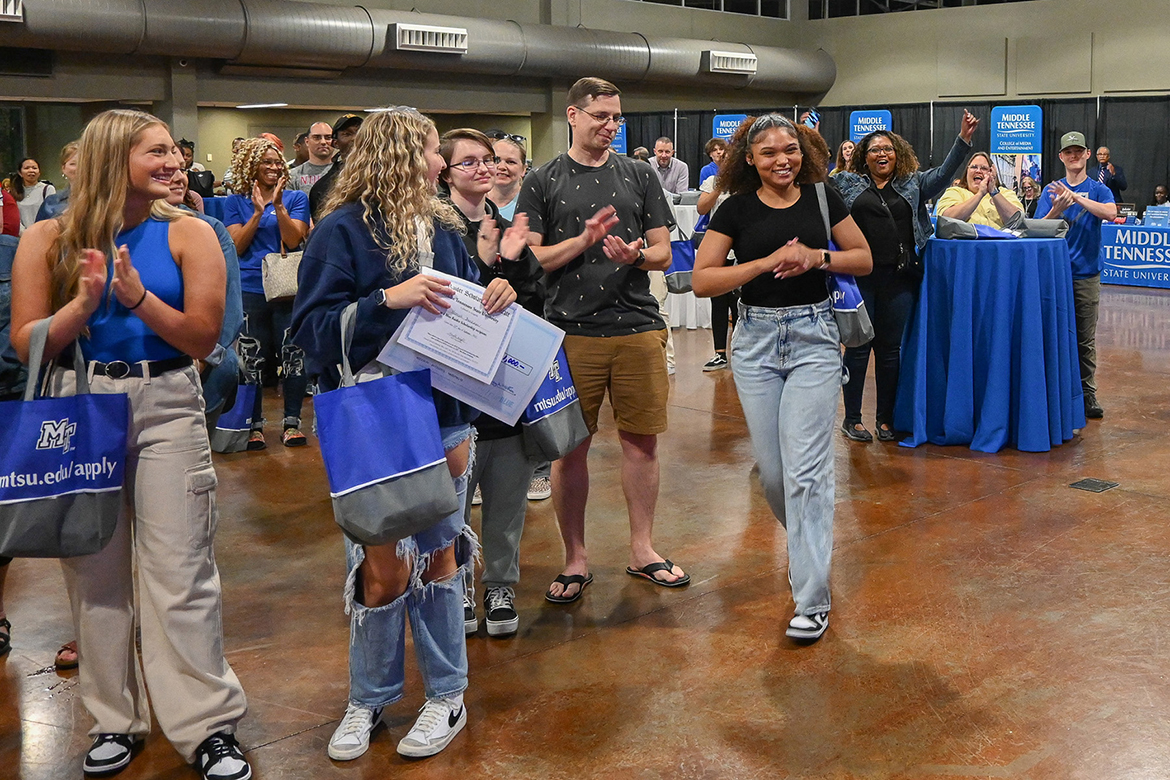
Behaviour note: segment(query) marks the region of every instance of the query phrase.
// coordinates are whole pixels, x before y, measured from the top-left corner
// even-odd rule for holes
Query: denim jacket
[[[955,177],[962,163],[971,150],[971,145],[957,136],[955,142],[942,165],[925,171],[917,171],[909,176],[897,179],[892,182],[893,189],[909,203],[916,216],[913,224],[916,249],[920,254],[934,231],[926,206],[926,201],[936,197],[948,187]],[[874,184],[869,176],[845,171],[832,176],[833,180],[850,210],[859,195]]]

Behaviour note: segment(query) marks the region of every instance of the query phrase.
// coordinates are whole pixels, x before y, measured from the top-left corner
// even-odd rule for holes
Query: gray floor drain
[[[1070,487],[1091,492],[1100,493],[1115,487],[1119,486],[1120,483],[1092,478],[1085,478],[1070,484]]]

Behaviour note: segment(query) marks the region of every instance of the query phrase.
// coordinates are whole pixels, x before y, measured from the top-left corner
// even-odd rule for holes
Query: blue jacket
[[[909,176],[893,180],[893,189],[909,203],[916,216],[913,227],[916,249],[920,254],[934,231],[925,202],[939,196],[953,181],[960,167],[971,149],[971,145],[958,136],[942,165],[925,171],[917,171]],[[833,180],[850,210],[858,196],[873,185],[869,176],[848,172],[842,172],[833,176]]]
[[[387,267],[386,252],[378,246],[362,218],[362,206],[358,203],[349,203],[326,216],[315,227],[304,251],[298,273],[298,287],[290,328],[292,341],[304,350],[309,362],[309,372],[317,374],[321,390],[332,390],[340,385],[341,342],[340,315],[350,303],[358,302],[354,333],[349,354],[351,364],[355,372],[375,358],[407,315],[409,309],[390,309],[375,302],[374,295],[378,290],[392,287],[416,275],[416,269],[394,276]],[[477,268],[465,249],[461,236],[442,228],[436,223],[433,243],[434,269],[474,282],[480,281]],[[433,395],[441,427],[473,422],[479,413],[476,409],[435,390]]]

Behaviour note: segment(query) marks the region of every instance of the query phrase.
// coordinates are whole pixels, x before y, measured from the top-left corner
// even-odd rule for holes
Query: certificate
[[[400,329],[399,342],[432,360],[485,382],[490,382],[497,372],[516,324],[515,306],[496,314],[487,314],[482,303],[485,288],[459,278],[424,267],[421,272],[450,282],[455,294],[447,299],[452,305],[438,314],[431,313],[419,306],[412,308]]]
[[[430,368],[432,387],[476,408],[489,415],[510,425],[516,424],[546,377],[563,340],[565,332],[514,304],[509,308],[514,310],[514,328],[501,362],[490,382],[484,382],[404,345],[400,340],[407,323],[400,326],[378,356],[378,361],[400,371]]]

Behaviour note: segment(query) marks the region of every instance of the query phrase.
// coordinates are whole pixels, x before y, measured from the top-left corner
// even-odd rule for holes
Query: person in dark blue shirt
[[[704,151],[710,158],[711,162],[701,168],[699,179],[699,184],[702,185],[709,177],[717,174],[719,165],[725,156],[728,146],[725,140],[718,138],[712,138],[704,145]]]
[[[1079,132],[1068,132],[1062,138],[1059,156],[1065,167],[1066,177],[1046,187],[1036,207],[1036,215],[1050,219],[1062,218],[1070,225],[1066,237],[1071,258],[1079,359],[1086,418],[1101,419],[1104,411],[1097,401],[1095,334],[1099,311],[1101,262],[1100,256],[1102,220],[1112,220],[1118,215],[1113,193],[1103,184],[1087,175],[1086,168],[1090,153],[1083,134]]]
[[[460,237],[463,222],[453,205],[436,197],[436,182],[445,165],[434,123],[413,109],[397,107],[372,114],[361,126],[342,172],[335,180],[299,269],[299,286],[291,323],[292,340],[306,352],[325,391],[338,387],[341,358],[341,315],[352,303],[358,306],[348,361],[363,374],[382,375],[374,359],[413,307],[437,314],[450,306],[451,283],[419,272],[424,265],[475,283],[481,278]],[[478,416],[476,410],[436,390],[433,394],[448,467],[461,505],[457,511],[412,536],[381,545],[361,545],[345,537],[349,574],[344,598],[351,620],[349,701],[345,715],[330,740],[327,753],[335,760],[352,760],[364,754],[384,708],[403,697],[405,640],[407,614],[427,698],[417,722],[398,745],[398,753],[415,758],[432,755],[444,749],[466,724],[467,655],[463,624],[464,579],[474,557],[475,538],[464,518],[472,445],[470,423]],[[506,279],[497,276],[487,285],[482,304],[489,313],[501,312],[517,298]]]
[[[1123,199],[1121,193],[1127,189],[1128,185],[1123,168],[1111,162],[1111,155],[1108,147],[1102,146],[1096,150],[1096,164],[1090,167],[1087,174],[1088,178],[1099,182],[1109,189],[1115,202],[1121,203]]]

